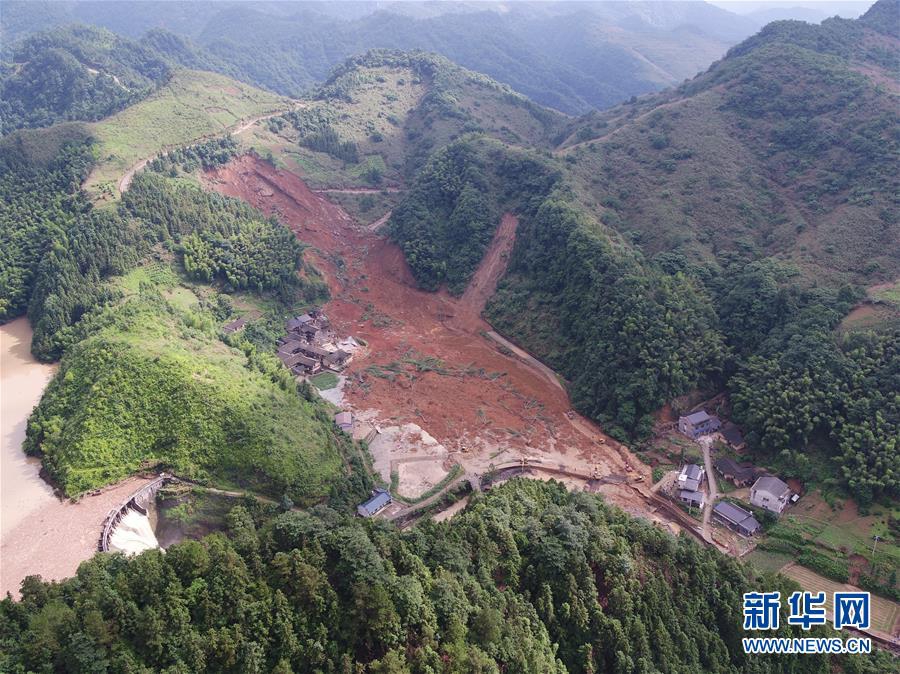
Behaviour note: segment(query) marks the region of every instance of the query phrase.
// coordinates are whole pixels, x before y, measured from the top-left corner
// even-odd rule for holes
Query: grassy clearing
[[[893,284],[880,287],[872,293],[873,299],[893,305],[896,307],[900,307],[900,280],[893,282]]]
[[[757,549],[750,553],[745,559],[756,568],[764,572],[776,572],[793,560],[793,558],[787,554],[761,550]]]
[[[320,390],[328,390],[336,387],[339,382],[338,376],[331,372],[323,372],[311,378],[310,381],[314,386]]]
[[[179,70],[169,83],[146,99],[100,122],[90,125],[91,131],[98,141],[98,163],[84,186],[97,199],[113,199],[118,196],[117,181],[138,161],[152,156],[166,148],[185,144],[220,133],[244,119],[289,107],[288,100],[214,73],[185,70]]]

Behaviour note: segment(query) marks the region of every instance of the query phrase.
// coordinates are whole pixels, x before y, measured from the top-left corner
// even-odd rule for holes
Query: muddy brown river
[[[104,489],[100,494],[84,497],[76,503],[55,497],[52,489],[40,476],[40,463],[38,459],[26,457],[21,448],[29,416],[57,367],[36,362],[30,354],[31,328],[23,317],[0,327],[0,406],[2,413],[0,420],[0,553],[0,598],[9,592],[18,597],[21,581],[28,575],[39,575],[46,580],[58,580],[74,575],[80,563],[95,554],[102,525],[109,511],[125,501],[146,482],[147,478],[133,477]]]
[[[56,366],[37,362],[30,353],[31,331],[27,319],[21,318],[0,326],[0,538],[4,538],[30,513],[41,507],[56,502],[52,489],[39,475],[40,459],[26,456],[22,451],[28,417],[40,399],[43,391],[55,372]]]

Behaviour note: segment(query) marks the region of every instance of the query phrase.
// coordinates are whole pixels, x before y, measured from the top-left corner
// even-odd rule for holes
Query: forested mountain
[[[48,126],[56,122],[76,120],[91,121],[103,118],[143,98],[166,81],[171,75],[169,63],[154,50],[100,28],[73,25],[30,37],[14,48],[8,62],[4,59],[0,73],[0,135],[18,128]]]
[[[284,115],[268,120],[268,129],[277,135],[277,142],[269,144],[274,153],[289,166],[296,162],[297,149],[301,150],[309,178],[337,184],[350,180],[373,186],[404,183],[427,161],[429,154],[467,133],[483,134],[510,143],[549,149],[568,118],[560,113],[542,107],[488,77],[463,68],[435,54],[389,50],[377,50],[349,59],[334,70],[327,80],[311,94],[314,100]],[[317,171],[307,170],[313,164]]]
[[[896,168],[898,112],[900,41],[897,31],[897,2],[878,3],[858,21],[831,19],[818,26],[795,22],[776,22],[730,51],[728,57],[700,76],[676,90],[578,120],[563,145],[568,163],[606,214],[606,219],[635,241],[649,255],[678,253],[695,265],[770,256],[795,264],[805,276],[834,283],[894,279],[900,267],[900,223],[896,217],[900,184]]]
[[[45,584],[35,577],[25,581],[22,602],[0,601],[0,667],[5,671],[52,671],[371,672],[375,674],[425,672],[515,672],[521,674],[675,671],[706,672],[830,672],[833,666],[853,674],[891,671],[891,655],[834,657],[812,655],[746,656],[741,650],[740,595],[754,587],[788,593],[796,586],[780,577],[754,578],[743,564],[608,508],[595,495],[569,493],[562,485],[518,480],[478,497],[466,511],[445,524],[424,523],[406,533],[383,523],[353,519],[325,507],[275,516],[259,506],[235,508],[229,516],[230,532],[129,558],[103,554],[82,565],[76,577],[60,584]],[[782,618],[778,636],[833,636],[827,627],[803,632]]]
[[[895,279],[900,266],[900,222],[897,218],[897,78],[892,68],[900,54],[896,26],[897,3],[884,0],[858,21],[830,20],[817,27],[792,21],[775,24],[732,50],[727,58],[679,89],[577,120],[562,134],[555,158],[529,156],[469,139],[432,157],[392,216],[390,227],[422,287],[462,292],[492,236],[501,208],[518,213],[520,225],[508,272],[486,313],[495,326],[569,378],[573,403],[613,432],[639,437],[650,429],[653,412],[664,403],[698,387],[734,393],[736,418],[746,426],[751,445],[802,477],[814,474],[823,453],[862,503],[897,496],[900,485],[896,471],[900,414],[896,396],[897,326],[884,325],[885,334],[844,336],[833,330],[863,294],[861,286]]]
[[[762,24],[701,2],[483,3],[343,3],[336,9],[320,2],[168,2],[164,5],[135,2],[85,2],[29,3],[6,2],[1,26],[8,41],[60,24],[83,22],[102,26],[137,40],[152,28],[174,32],[194,45],[165,55],[191,67],[206,67],[295,98],[328,76],[331,69],[348,57],[376,48],[417,49],[438,53],[470,69],[484,73],[543,104],[572,114],[609,106],[633,96],[674,85],[702,70],[734,43],[754,32]],[[159,31],[152,41],[159,47]]]

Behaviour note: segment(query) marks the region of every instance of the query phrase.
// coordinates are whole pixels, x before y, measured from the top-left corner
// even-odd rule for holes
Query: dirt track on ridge
[[[429,293],[418,290],[400,248],[357,223],[344,210],[313,191],[297,176],[278,169],[248,154],[204,175],[207,187],[244,200],[268,214],[276,214],[304,241],[312,245],[311,258],[326,277],[333,298],[325,309],[338,332],[364,338],[368,346],[347,371],[346,399],[354,409],[377,409],[382,423],[417,423],[444,445],[473,473],[485,471],[498,455],[513,456],[530,455],[585,471],[595,468],[602,474],[629,472],[626,463],[631,463],[635,474],[646,472],[644,465],[629,460],[627,452],[587,420],[576,416],[573,423],[568,397],[561,387],[548,385],[546,373],[516,356],[505,355],[484,334],[492,329],[479,315],[503,274],[515,236],[516,218],[506,215],[471,286],[459,300],[444,292]],[[425,357],[439,358],[444,371],[417,371],[412,359],[421,363]],[[405,374],[385,376],[384,365],[400,364]]]

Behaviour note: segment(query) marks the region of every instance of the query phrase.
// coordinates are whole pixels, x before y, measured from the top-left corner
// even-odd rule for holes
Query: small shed
[[[351,412],[347,411],[338,412],[334,417],[334,422],[336,426],[342,430],[349,432],[352,430],[353,422],[353,418]]]
[[[246,318],[242,317],[224,325],[222,329],[225,334],[230,334],[234,333],[243,329],[248,322]]]
[[[371,498],[359,505],[357,509],[358,516],[369,518],[373,516],[392,503],[392,498],[388,491],[383,489],[378,489]]]

